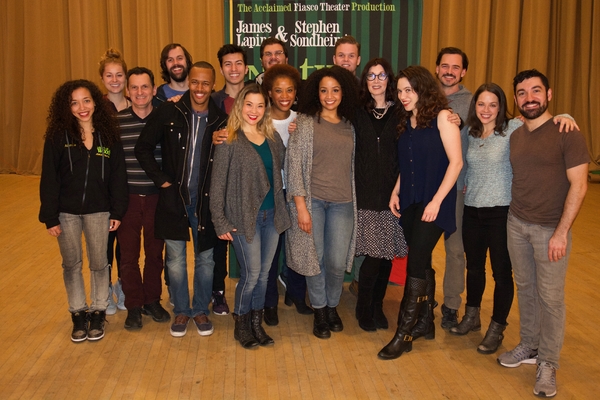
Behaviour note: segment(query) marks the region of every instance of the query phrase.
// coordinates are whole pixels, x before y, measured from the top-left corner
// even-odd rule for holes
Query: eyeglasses
[[[263,57],[264,56],[269,58],[274,56],[277,58],[279,58],[284,55],[284,51],[278,50],[280,51],[273,52],[275,53],[267,52],[263,53]]]
[[[383,72],[377,75],[373,73],[367,74],[366,77],[368,81],[372,81],[375,80],[376,77],[380,79],[379,80],[383,81],[387,80],[388,76],[385,72]]]

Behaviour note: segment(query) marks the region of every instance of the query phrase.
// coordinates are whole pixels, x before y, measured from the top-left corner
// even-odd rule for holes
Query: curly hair
[[[418,128],[425,128],[430,126],[430,121],[435,118],[441,110],[448,108],[448,101],[431,72],[422,66],[409,66],[397,74],[397,84],[402,77],[407,79],[413,91],[419,96],[416,105],[417,112],[416,119]],[[412,113],[405,110],[404,107],[397,107],[397,111],[400,123],[397,127],[398,134],[401,135],[406,129],[407,120],[411,117]]]
[[[397,101],[397,91],[395,85],[396,85],[392,67],[388,61],[382,58],[372,58],[365,66],[362,73],[360,83],[360,104],[370,113],[375,107],[375,101],[368,89],[367,80],[367,76],[371,67],[379,65],[383,68],[385,73],[387,76],[386,85],[385,100],[395,102]]]
[[[504,136],[503,131],[507,128],[509,117],[507,109],[507,100],[504,92],[501,87],[494,83],[485,83],[480,86],[474,94],[470,103],[466,124],[469,128],[469,134],[477,139],[482,135],[484,130],[483,125],[477,116],[476,111],[476,105],[479,100],[479,96],[484,92],[489,92],[495,95],[498,99],[498,115],[496,118],[496,123],[494,129],[494,134]]]
[[[297,91],[300,88],[301,80],[300,74],[297,69],[287,64],[276,64],[271,67],[265,72],[263,81],[262,85],[267,92],[271,91],[275,80],[281,77],[289,78],[293,83]]]
[[[272,141],[275,137],[274,133],[275,129],[271,118],[269,98],[266,91],[262,86],[255,83],[252,83],[244,87],[235,98],[231,112],[228,118],[227,129],[228,133],[227,144],[237,140],[238,132],[243,126],[244,122],[242,114],[243,105],[248,94],[258,94],[262,95],[265,103],[265,112],[263,117],[258,123],[257,128],[266,138]]]
[[[182,50],[186,59],[186,63],[187,71],[191,69],[193,62],[191,54],[179,43],[170,43],[163,48],[161,52],[160,62],[161,72],[161,76],[163,80],[167,83],[171,83],[171,78],[167,67],[166,62],[169,56],[169,52],[179,46]]]
[[[63,83],[55,92],[52,98],[47,117],[47,128],[45,134],[45,139],[55,141],[61,139],[66,133],[71,141],[78,145],[82,145],[82,132],[80,124],[72,112],[71,107],[72,94],[76,89],[83,88],[87,89],[90,93],[95,105],[92,120],[95,138],[99,136],[105,146],[110,146],[120,141],[119,130],[116,119],[108,101],[103,96],[97,85],[90,81],[86,80],[74,80]]]
[[[101,77],[102,77],[107,64],[111,64],[112,63],[121,65],[123,69],[123,74],[127,74],[128,69],[126,64],[119,50],[113,48],[109,48],[101,58],[99,64],[99,73]]]
[[[344,68],[335,65],[331,67],[325,67],[315,71],[311,74],[305,84],[301,93],[298,110],[301,113],[312,116],[319,115],[323,109],[319,97],[319,87],[323,78],[330,77],[334,79],[340,84],[342,91],[342,99],[340,104],[337,109],[338,116],[347,120],[353,122],[356,114],[355,110],[357,102],[357,96],[358,87],[355,76]]]

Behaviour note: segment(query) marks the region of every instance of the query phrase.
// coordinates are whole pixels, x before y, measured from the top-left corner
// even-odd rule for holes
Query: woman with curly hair
[[[221,240],[232,241],[237,258],[240,263],[240,277],[235,294],[234,318],[235,322],[234,337],[244,348],[271,345],[275,342],[265,331],[262,325],[268,274],[277,246],[280,234],[290,227],[290,222],[283,194],[283,180],[281,172],[285,153],[285,147],[271,120],[269,100],[264,88],[256,84],[250,84],[242,89],[236,97],[227,125],[228,137],[226,143],[216,146],[210,192],[210,209],[216,233]]]
[[[331,331],[338,332],[343,330],[343,324],[336,310],[340,299],[345,271],[351,269],[354,258],[356,230],[356,198],[354,186],[354,129],[352,123],[356,110],[356,82],[353,74],[340,67],[334,66],[315,71],[308,79],[301,94],[296,130],[290,137],[286,162],[287,201],[293,223],[286,237],[286,254],[289,268],[306,276],[310,301],[315,313],[313,333],[317,338],[330,338]]]
[[[105,311],[108,304],[108,265],[106,253],[108,233],[117,229],[127,208],[128,194],[124,156],[115,119],[99,88],[88,80],[67,81],[56,90],[51,103],[47,120],[40,187],[41,206],[38,220],[46,225],[49,234],[57,238],[62,258],[63,276],[73,323],[71,341],[98,340],[104,336]],[[88,327],[88,308],[82,272],[82,233],[85,238],[91,278],[91,303]]]
[[[383,310],[383,303],[394,257],[405,257],[407,250],[404,235],[398,219],[389,209],[389,194],[395,185],[398,175],[397,138],[396,127],[398,123],[395,82],[392,67],[386,59],[374,58],[365,65],[360,82],[361,91],[360,98],[361,108],[357,110],[355,173],[357,206],[358,210],[356,249],[356,256],[365,256],[359,272],[356,317],[361,328],[366,331],[388,328],[388,322]]]
[[[450,234],[456,230],[455,212],[456,190],[456,181],[463,164],[459,128],[449,120],[448,103],[436,80],[428,70],[420,66],[410,66],[399,73],[397,84],[398,97],[403,106],[398,108],[398,154],[399,176],[390,198],[389,207],[393,214],[400,218],[409,249],[407,265],[407,278],[398,318],[398,327],[394,338],[377,355],[382,359],[394,359],[412,350],[412,332],[421,308],[428,298],[428,282],[434,279],[432,264],[432,252],[442,233]]]

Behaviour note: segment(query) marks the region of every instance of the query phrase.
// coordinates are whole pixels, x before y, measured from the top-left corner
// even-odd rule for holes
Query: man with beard
[[[192,65],[192,58],[190,54],[184,47],[177,43],[172,43],[165,46],[161,52],[160,67],[161,65],[161,76],[166,83],[158,87],[153,106],[157,106],[161,103],[176,96],[181,96],[189,89],[188,84],[188,72]]]
[[[571,228],[586,194],[589,157],[584,137],[578,130],[567,134],[560,133],[547,108],[552,96],[547,77],[535,69],[520,72],[513,80],[516,105],[524,118],[524,125],[513,133],[510,139],[510,159],[513,171],[512,194],[507,225],[508,248],[516,282],[520,314],[520,342],[514,349],[499,356],[497,362],[506,367],[517,367],[521,364],[537,364],[537,377],[533,393],[541,397],[553,397],[556,393],[556,370],[564,337],[566,313],[564,298],[565,279],[571,247]]]
[[[213,153],[212,134],[225,126],[227,115],[216,106],[210,95],[215,83],[215,70],[211,64],[203,61],[195,63],[190,69],[188,79],[190,89],[176,102],[168,101],[158,108],[145,126],[135,147],[135,154],[146,174],[160,189],[155,221],[155,236],[165,240],[166,250],[166,269],[169,275],[171,298],[174,305],[175,318],[170,331],[172,336],[181,337],[186,334],[188,321],[192,318],[200,335],[207,336],[213,333],[213,323],[208,319],[213,281],[213,249],[217,241],[209,210],[209,193]],[[190,237],[190,227],[192,231],[194,254],[193,300],[190,306],[186,253],[186,243]],[[161,144],[162,165],[155,159],[154,152],[157,144]]]
[[[457,181],[456,222],[456,231],[444,240],[446,256],[446,261],[443,286],[444,300],[441,308],[442,312],[441,328],[448,329],[458,324],[458,310],[461,304],[461,295],[465,288],[465,270],[466,264],[462,236],[462,224],[464,204],[464,195],[463,191],[466,171],[463,167]],[[458,114],[464,123],[467,117],[472,95],[470,91],[460,84],[467,71],[469,62],[466,54],[460,49],[453,47],[447,47],[440,50],[436,60],[436,67],[435,71],[441,88],[448,100],[453,112]],[[428,278],[428,293],[435,293],[435,279],[433,273]],[[464,151],[467,141],[467,131],[461,130],[461,137]],[[428,302],[431,308],[429,317],[433,318],[433,308],[436,304],[432,295]],[[415,335],[420,336],[419,332],[413,332]],[[425,310],[429,308],[421,307]],[[418,326],[426,326],[422,324]]]
[[[263,72],[256,77],[254,81],[258,84],[262,84],[264,76],[264,72],[273,65],[280,64],[288,64],[288,50],[284,42],[274,37],[270,37],[263,40],[260,49],[260,56]]]

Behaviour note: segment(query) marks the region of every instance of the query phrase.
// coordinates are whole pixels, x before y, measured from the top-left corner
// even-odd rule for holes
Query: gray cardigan
[[[245,236],[248,243],[252,242],[255,233],[257,216],[262,203],[270,188],[268,177],[262,159],[243,132],[239,131],[236,140],[216,146],[215,150],[210,193],[210,209],[216,233],[220,235],[237,230],[235,234]],[[290,219],[285,206],[282,177],[279,172],[282,168],[285,154],[285,148],[278,133],[274,132],[275,140],[267,140],[273,159],[273,174],[275,209],[274,222],[275,228],[280,234],[290,227]]]
[[[297,118],[297,131],[290,135],[285,163],[285,168],[288,208],[292,222],[290,228],[286,233],[286,260],[288,267],[300,274],[307,276],[314,276],[320,274],[320,268],[315,246],[313,236],[301,230],[298,225],[298,214],[293,197],[298,196],[304,196],[308,210],[312,217],[311,181],[313,154],[313,117],[306,115],[299,114]],[[347,265],[346,270],[350,272],[354,260],[357,226],[357,219],[356,196],[354,176],[354,163],[355,151],[353,148],[352,161],[352,192],[354,215],[354,223],[350,246],[347,258]]]

